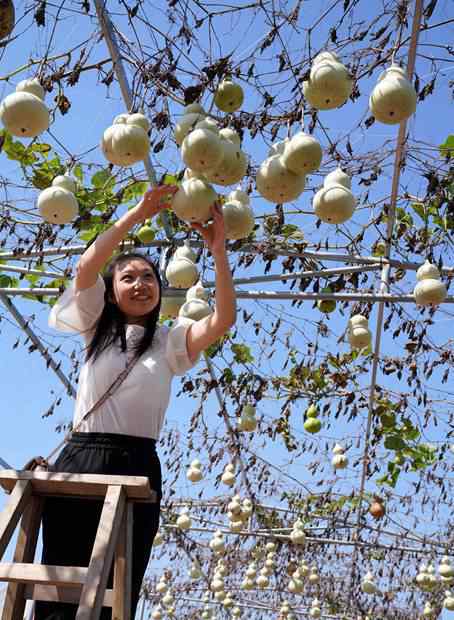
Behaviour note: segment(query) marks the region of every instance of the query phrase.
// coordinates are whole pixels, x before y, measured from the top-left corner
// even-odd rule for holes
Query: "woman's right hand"
[[[171,207],[171,201],[173,196],[178,190],[178,186],[168,185],[162,185],[160,186],[153,187],[146,191],[142,199],[136,207],[139,221],[143,221],[154,217],[161,211]]]

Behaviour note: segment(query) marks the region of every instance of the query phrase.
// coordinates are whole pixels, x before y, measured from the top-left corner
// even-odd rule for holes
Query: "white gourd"
[[[113,136],[116,130],[117,125],[113,124],[104,131],[101,141],[101,147],[104,157],[111,163],[115,165],[121,165],[121,158],[116,156],[113,150],[112,142]]]
[[[126,123],[119,124],[112,126],[115,128],[111,139],[112,150],[115,156],[115,160],[120,163],[117,165],[124,166],[130,166],[145,159],[148,155],[150,148],[150,142],[146,131],[140,126],[134,124],[130,124]]]
[[[351,177],[346,173],[339,167],[325,176],[324,181],[324,187],[327,187],[331,185],[342,185],[348,189],[351,189]]]
[[[227,239],[232,240],[242,239],[248,236],[253,231],[255,223],[255,219],[251,207],[239,201],[229,200],[222,207],[225,229],[225,235]]]
[[[451,583],[454,579],[454,567],[451,565],[448,557],[444,556],[441,561],[439,568],[439,573],[444,583]]]
[[[61,187],[56,187],[52,186],[42,191],[38,197],[37,204],[40,214],[44,220],[52,224],[69,224],[78,214],[78,203],[73,193]]]
[[[369,98],[369,106],[372,113],[378,121],[387,124],[397,124],[409,118],[416,111],[417,98],[417,94],[412,84],[408,79],[404,70],[397,65],[393,65],[380,75],[380,77]]]
[[[141,113],[134,113],[127,115],[126,124],[135,125],[141,128],[147,133],[150,129],[150,123],[146,116]]]
[[[248,498],[245,498],[243,501],[241,512],[244,520],[247,521],[252,514],[253,510],[253,505],[252,501]]]
[[[250,205],[250,199],[248,194],[242,190],[241,191],[241,186],[239,186],[234,190],[229,193],[227,197],[227,202],[232,201],[238,201],[244,204],[249,205]]]
[[[53,187],[60,187],[74,194],[77,189],[77,185],[76,180],[72,177],[68,175],[58,175],[53,179],[52,184]]]
[[[192,522],[187,510],[188,509],[184,509],[180,514],[176,520],[176,524],[179,529],[186,530],[190,529]]]
[[[313,199],[313,205],[314,211],[319,219],[326,223],[333,224],[340,224],[348,220],[352,215],[356,205],[356,201],[351,191],[342,185],[338,184],[336,185],[332,184],[327,187],[322,187],[315,195]]]
[[[272,157],[276,155],[281,155],[284,153],[286,145],[290,142],[290,138],[285,138],[284,140],[273,143],[270,148],[267,156],[268,158]]]
[[[234,618],[240,618],[241,616],[241,608],[239,607],[234,607],[231,612],[231,613]]]
[[[122,124],[126,124],[129,114],[127,113],[123,113],[118,115],[114,118],[112,125]]]
[[[248,163],[247,157],[240,147],[232,142],[225,140],[221,140],[223,155],[221,162],[217,165],[213,165],[205,174],[209,182],[224,186],[232,185],[240,182],[246,174]]]
[[[422,613],[424,617],[429,617],[433,615],[434,614],[434,610],[432,606],[428,600],[425,604],[424,608]]]
[[[293,576],[288,585],[288,591],[293,594],[300,593],[302,592],[304,588],[304,584],[301,580],[296,578]]]
[[[164,539],[161,532],[159,531],[158,531],[155,536],[153,542],[153,546],[157,546],[156,547],[164,543]]]
[[[169,592],[168,591],[162,599],[162,601],[163,605],[167,607],[167,608],[173,605],[174,601],[174,599],[173,595]]]
[[[191,261],[183,257],[170,260],[166,270],[166,278],[171,286],[177,288],[188,288],[194,284],[198,279],[199,275],[196,265]]]
[[[203,474],[200,461],[196,459],[191,462],[191,463],[188,469],[187,474],[187,479],[194,483],[199,481],[203,479]]]
[[[222,128],[219,132],[219,136],[222,140],[226,140],[233,143],[234,144],[239,147],[241,143],[241,138],[239,134],[234,130],[228,127],[226,128]]]
[[[16,92],[26,92],[31,94],[37,97],[43,101],[45,97],[45,90],[41,85],[38,79],[33,78],[24,80],[23,80],[17,84],[16,88]]]
[[[183,179],[182,180],[184,181],[195,178],[206,182],[206,180],[204,176],[201,172],[197,172],[187,167],[186,167],[183,175]]]
[[[3,101],[0,106],[0,119],[7,130],[13,135],[17,137],[35,137],[49,128],[50,117],[48,108],[40,98],[35,95],[25,91],[10,93]]]
[[[197,299],[202,300],[206,302],[209,300],[210,295],[209,290],[202,286],[200,279],[195,285],[188,289],[186,296],[186,300],[188,301],[192,299]]]
[[[340,444],[336,444],[333,449],[332,465],[334,469],[343,469],[347,467],[348,463],[348,459],[345,454],[345,450]]]
[[[220,130],[218,124],[214,118],[210,117],[206,117],[201,120],[199,120],[195,126],[194,130],[199,129],[205,129],[212,132],[219,138]]]
[[[168,585],[165,579],[161,577],[161,578],[157,584],[156,587],[156,591],[161,594],[168,591]]]
[[[441,281],[439,272],[436,266],[427,261],[419,268],[416,275],[418,282],[415,287],[414,291],[414,295],[417,305],[426,306],[430,305],[434,306],[444,301],[447,295],[446,285]]]
[[[226,598],[226,593],[224,590],[220,590],[214,594],[214,597],[216,601],[221,602]]]
[[[311,105],[316,108],[322,110],[330,110],[341,106],[346,102],[352,91],[353,87],[353,83],[345,66],[337,59],[332,55],[325,52],[314,59],[311,69],[310,76],[308,81],[303,82],[303,91],[306,98]]]
[[[339,61],[339,58],[337,54],[326,50],[327,51],[320,52],[313,60],[313,66],[325,61]]]
[[[234,601],[229,593],[227,595],[223,601],[223,603],[222,601],[223,607],[228,608],[232,607],[234,605]]]
[[[217,554],[223,553],[225,550],[225,540],[223,535],[221,531],[220,530],[216,530],[212,539],[210,540],[209,545],[212,551]]]
[[[296,174],[307,174],[316,171],[320,166],[323,153],[320,145],[318,141],[310,135],[303,132],[299,132],[291,138],[285,147],[282,156],[282,162],[287,169]]]
[[[197,561],[193,562],[192,562],[191,566],[188,572],[188,574],[190,578],[195,580],[200,579],[203,575],[203,574]]]
[[[254,588],[255,584],[254,580],[246,577],[246,578],[243,579],[241,583],[240,588],[244,590],[250,590]]]
[[[229,522],[229,527],[231,532],[234,533],[240,533],[243,529],[244,525],[242,520],[234,520]]]
[[[238,422],[237,430],[245,432],[251,432],[255,430],[257,426],[257,422],[255,412],[255,408],[251,405],[245,405],[242,410],[241,415]]]
[[[176,318],[178,315],[180,309],[184,302],[184,297],[180,296],[175,296],[163,295],[161,301],[160,315],[165,318]]]
[[[235,83],[231,77],[226,77],[219,84],[215,94],[214,101],[217,108],[226,113],[232,113],[240,108],[244,100],[244,93],[242,88],[239,84]]]
[[[174,258],[178,257],[179,258],[183,257],[195,263],[197,259],[197,255],[195,251],[191,249],[190,243],[188,239],[186,239],[181,246],[176,249],[174,254]]]
[[[189,318],[195,321],[201,320],[212,313],[212,310],[208,303],[202,299],[195,298],[185,302],[181,307],[178,313],[180,317],[184,317]]]
[[[225,466],[221,479],[221,480],[225,485],[230,487],[234,485],[236,479],[235,472],[235,466],[230,463]]]
[[[199,128],[192,131],[187,135],[183,142],[181,149],[182,158],[185,164],[192,170],[203,174],[215,166],[219,165],[223,157],[223,146],[221,141],[214,132],[203,128]]]
[[[370,344],[372,335],[368,327],[368,322],[367,318],[361,315],[355,315],[349,319],[347,334],[349,342],[353,349],[360,349],[367,348]]]
[[[264,161],[257,172],[256,181],[257,189],[263,198],[273,203],[283,203],[292,201],[299,197],[304,190],[305,182],[305,175],[297,175],[287,169],[284,165],[280,156],[272,156]]]
[[[258,576],[256,580],[256,584],[258,588],[262,589],[266,588],[269,584],[269,580],[267,575],[263,574],[263,570],[259,576]]]
[[[179,218],[187,222],[196,222],[203,223],[209,220],[211,216],[211,207],[217,199],[217,195],[213,188],[207,183],[199,179],[194,178],[183,182],[174,196],[172,200],[172,209]]]
[[[443,607],[446,609],[450,611],[454,611],[454,597],[448,589],[445,593],[445,597],[443,603]]]
[[[203,115],[205,115],[205,111],[203,107],[200,103],[194,102],[192,103],[187,105],[184,109],[184,115],[186,115],[192,113],[197,113]]]
[[[379,592],[379,590],[375,583],[373,574],[369,571],[364,577],[361,583],[361,588],[364,593],[369,594],[375,594]]]
[[[174,134],[175,140],[178,146],[181,146],[184,140],[188,133],[194,129],[196,124],[204,118],[204,114],[198,113],[189,113],[181,117],[180,121],[176,124]]]
[[[319,601],[316,597],[312,602],[310,611],[309,612],[310,617],[315,618],[320,618],[321,616],[321,612],[320,603]]]
[[[224,588],[224,583],[223,579],[218,576],[213,579],[212,579],[210,583],[210,587],[211,591],[215,592],[222,591]]]
[[[304,544],[306,541],[306,536],[304,530],[304,526],[303,522],[297,519],[293,525],[292,532],[291,530],[290,537],[291,541],[295,544]]]
[[[312,566],[308,577],[308,581],[311,583],[318,583],[320,579],[317,568],[316,566]]]

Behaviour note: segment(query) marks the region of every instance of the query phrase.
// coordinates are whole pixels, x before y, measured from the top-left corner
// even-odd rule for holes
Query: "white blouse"
[[[127,377],[103,405],[93,412],[77,431],[84,432],[116,433],[158,439],[169,402],[171,381],[174,375],[182,375],[196,364],[189,359],[186,344],[186,331],[194,321],[186,318],[178,318],[172,327],[157,326],[152,345],[138,360]],[[133,349],[144,333],[144,328],[138,325],[127,325],[126,330],[127,351],[122,352],[120,343],[109,346],[95,361],[91,359],[83,365],[80,374],[73,424],[74,428],[85,414],[99,399],[122,371],[134,353]],[[49,321],[50,326],[64,332],[80,333],[88,344],[94,333],[94,327],[104,307],[105,283],[99,275],[96,284],[82,291],[76,291],[73,282],[65,291],[51,310]]]

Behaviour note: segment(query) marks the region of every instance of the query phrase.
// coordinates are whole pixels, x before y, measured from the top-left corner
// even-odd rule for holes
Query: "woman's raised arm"
[[[166,198],[173,194],[179,189],[174,186],[158,186],[147,191],[140,202],[126,213],[107,230],[103,233],[89,246],[81,257],[76,267],[75,288],[79,290],[87,289],[94,285],[100,272],[120,243],[127,235],[132,227],[148,218],[152,218],[162,210],[171,206]]]

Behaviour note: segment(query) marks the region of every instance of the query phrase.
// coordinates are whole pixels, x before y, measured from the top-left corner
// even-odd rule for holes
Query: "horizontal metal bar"
[[[48,278],[59,279],[66,277],[62,273],[42,271],[31,269],[10,265],[4,265],[0,264],[0,271],[14,272],[29,275],[36,275],[42,277]]]

